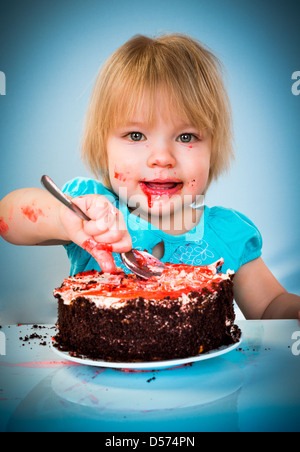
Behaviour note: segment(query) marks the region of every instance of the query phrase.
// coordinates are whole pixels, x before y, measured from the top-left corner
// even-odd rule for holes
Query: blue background
[[[99,67],[114,50],[135,34],[140,33],[152,36],[160,33],[173,32],[187,33],[207,44],[223,62],[226,69],[228,90],[232,102],[235,136],[236,159],[229,172],[212,185],[206,197],[206,204],[232,207],[244,213],[259,227],[264,239],[263,258],[275,275],[288,290],[300,294],[299,255],[299,229],[300,97],[292,94],[292,73],[300,70],[300,1],[242,0],[153,0],[149,2],[138,0],[93,0],[35,1],[17,2],[13,0],[0,5],[0,70],[6,74],[6,96],[0,96],[0,199],[14,189],[30,186],[40,187],[40,176],[45,173],[51,176],[59,185],[76,176],[89,174],[80,160],[80,143],[84,118],[90,95]],[[63,247],[17,247],[0,240],[0,323],[54,323],[56,319],[56,305],[51,291],[69,274],[69,264]]]

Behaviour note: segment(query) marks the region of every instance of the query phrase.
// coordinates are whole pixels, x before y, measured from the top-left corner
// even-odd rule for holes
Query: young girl
[[[204,46],[189,37],[180,35],[166,35],[154,40],[141,35],[133,38],[114,53],[103,67],[96,82],[87,116],[82,155],[95,175],[95,179],[76,178],[65,185],[64,190],[92,220],[84,222],[44,190],[35,188],[18,190],[6,196],[0,203],[0,235],[9,242],[22,245],[64,244],[71,262],[71,274],[93,269],[111,272],[117,266],[122,266],[119,253],[134,249],[146,249],[165,262],[206,265],[224,258],[223,272],[229,269],[236,271],[234,282],[235,299],[246,318],[297,318],[300,310],[300,297],[287,293],[265,265],[261,257],[262,240],[259,231],[249,219],[234,210],[217,207],[201,207],[201,199],[212,180],[227,168],[232,157],[230,107],[223,84],[219,62]]]

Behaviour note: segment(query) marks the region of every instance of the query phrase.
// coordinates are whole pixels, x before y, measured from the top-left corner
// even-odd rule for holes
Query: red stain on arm
[[[9,230],[9,227],[2,217],[0,219],[0,236],[4,236]]]
[[[24,216],[28,218],[30,221],[36,223],[39,217],[40,216],[44,216],[44,214],[42,210],[29,206],[23,206],[25,207],[21,207],[22,212]]]

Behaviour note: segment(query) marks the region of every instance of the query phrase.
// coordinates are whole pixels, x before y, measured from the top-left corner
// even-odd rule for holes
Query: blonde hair
[[[99,73],[95,84],[87,114],[82,149],[83,158],[97,178],[102,178],[105,185],[111,188],[108,170],[108,161],[106,149],[106,145],[108,134],[123,121],[130,118],[135,109],[142,103],[145,95],[149,96],[150,105],[149,118],[152,121],[155,105],[155,98],[158,88],[162,88],[169,95],[170,105],[183,115],[197,128],[210,132],[212,139],[212,147],[210,172],[207,186],[225,170],[229,167],[230,160],[233,156],[232,143],[231,110],[227,94],[224,86],[221,65],[218,59],[201,43],[185,35],[177,34],[167,34],[154,39],[141,35],[135,36],[114,52],[104,65]]]

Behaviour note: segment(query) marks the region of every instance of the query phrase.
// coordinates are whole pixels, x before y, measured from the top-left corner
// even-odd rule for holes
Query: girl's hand
[[[122,213],[111,204],[104,196],[92,194],[73,198],[72,202],[78,206],[92,220],[88,221],[83,221],[71,211],[62,206],[60,213],[60,219],[63,226],[69,239],[90,253],[98,263],[101,269],[106,272],[112,272],[115,268],[115,263],[111,252],[119,253],[129,251],[132,247],[131,238],[126,226]]]
[[[275,277],[260,257],[241,266],[234,277],[234,293],[235,299],[243,313],[247,319],[300,319],[300,296],[290,293],[288,293]]]

